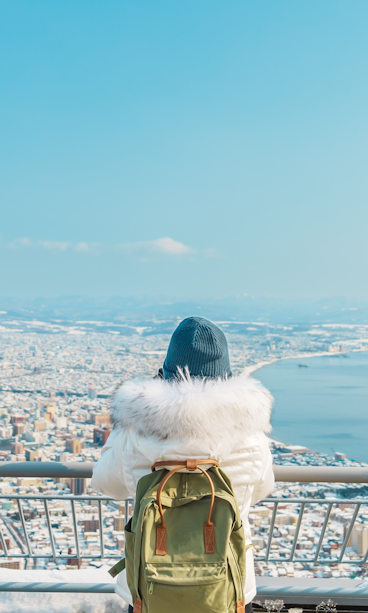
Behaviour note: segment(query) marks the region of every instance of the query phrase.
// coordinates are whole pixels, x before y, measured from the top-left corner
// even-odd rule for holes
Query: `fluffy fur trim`
[[[273,399],[270,393],[256,380],[246,377],[234,377],[224,380],[194,379],[185,376],[174,382],[160,379],[144,380],[134,380],[124,383],[116,392],[111,403],[111,419],[115,429],[133,428],[139,435],[146,437],[152,436],[160,440],[177,439],[182,441],[207,440],[219,443],[230,438],[243,438],[261,431],[267,433],[271,431],[270,420]]]

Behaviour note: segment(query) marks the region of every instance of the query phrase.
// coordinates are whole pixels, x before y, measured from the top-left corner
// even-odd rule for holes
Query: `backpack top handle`
[[[211,490],[211,502],[207,521],[204,526],[204,531],[205,553],[210,554],[216,553],[215,534],[214,525],[211,520],[211,517],[215,499],[215,491],[212,479],[208,473],[199,464],[210,464],[218,467],[219,463],[215,460],[209,459],[198,460],[194,459],[179,461],[164,461],[155,463],[152,467],[153,472],[156,467],[175,466],[170,472],[165,475],[160,484],[157,491],[157,502],[161,520],[156,529],[156,555],[166,555],[167,551],[167,531],[164,519],[161,501],[161,495],[163,488],[171,476],[183,468],[191,472],[199,470],[204,474],[209,482]]]

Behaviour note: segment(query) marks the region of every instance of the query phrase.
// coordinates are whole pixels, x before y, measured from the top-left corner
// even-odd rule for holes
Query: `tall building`
[[[73,495],[81,495],[85,493],[86,489],[86,479],[84,478],[71,478],[71,483],[70,488]]]
[[[125,525],[125,520],[124,516],[117,516],[119,517],[114,517],[114,530],[117,531],[121,532],[124,531]]]
[[[362,524],[358,524],[353,527],[352,534],[352,547],[359,555],[363,556],[366,552],[368,548],[368,526]]]
[[[92,380],[92,378],[90,378],[90,381],[88,391],[88,398],[92,400],[94,400],[96,397],[96,393],[93,387]]]

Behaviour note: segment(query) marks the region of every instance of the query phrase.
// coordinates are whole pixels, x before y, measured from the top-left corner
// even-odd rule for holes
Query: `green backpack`
[[[237,503],[230,480],[214,460],[157,462],[152,469],[168,466],[176,466],[172,471],[162,469],[141,478],[137,487],[135,511],[125,528],[125,557],[109,571],[113,578],[126,567],[128,585],[132,595],[135,613],[244,613],[243,587],[245,583],[245,555],[246,549],[243,528]],[[199,465],[212,464],[211,468],[206,471]],[[179,472],[183,467],[192,472]]]

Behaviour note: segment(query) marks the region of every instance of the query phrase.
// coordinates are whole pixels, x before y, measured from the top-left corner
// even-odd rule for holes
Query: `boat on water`
[[[306,368],[309,367],[309,364],[306,364],[300,363],[299,362],[298,367],[302,368]]]

